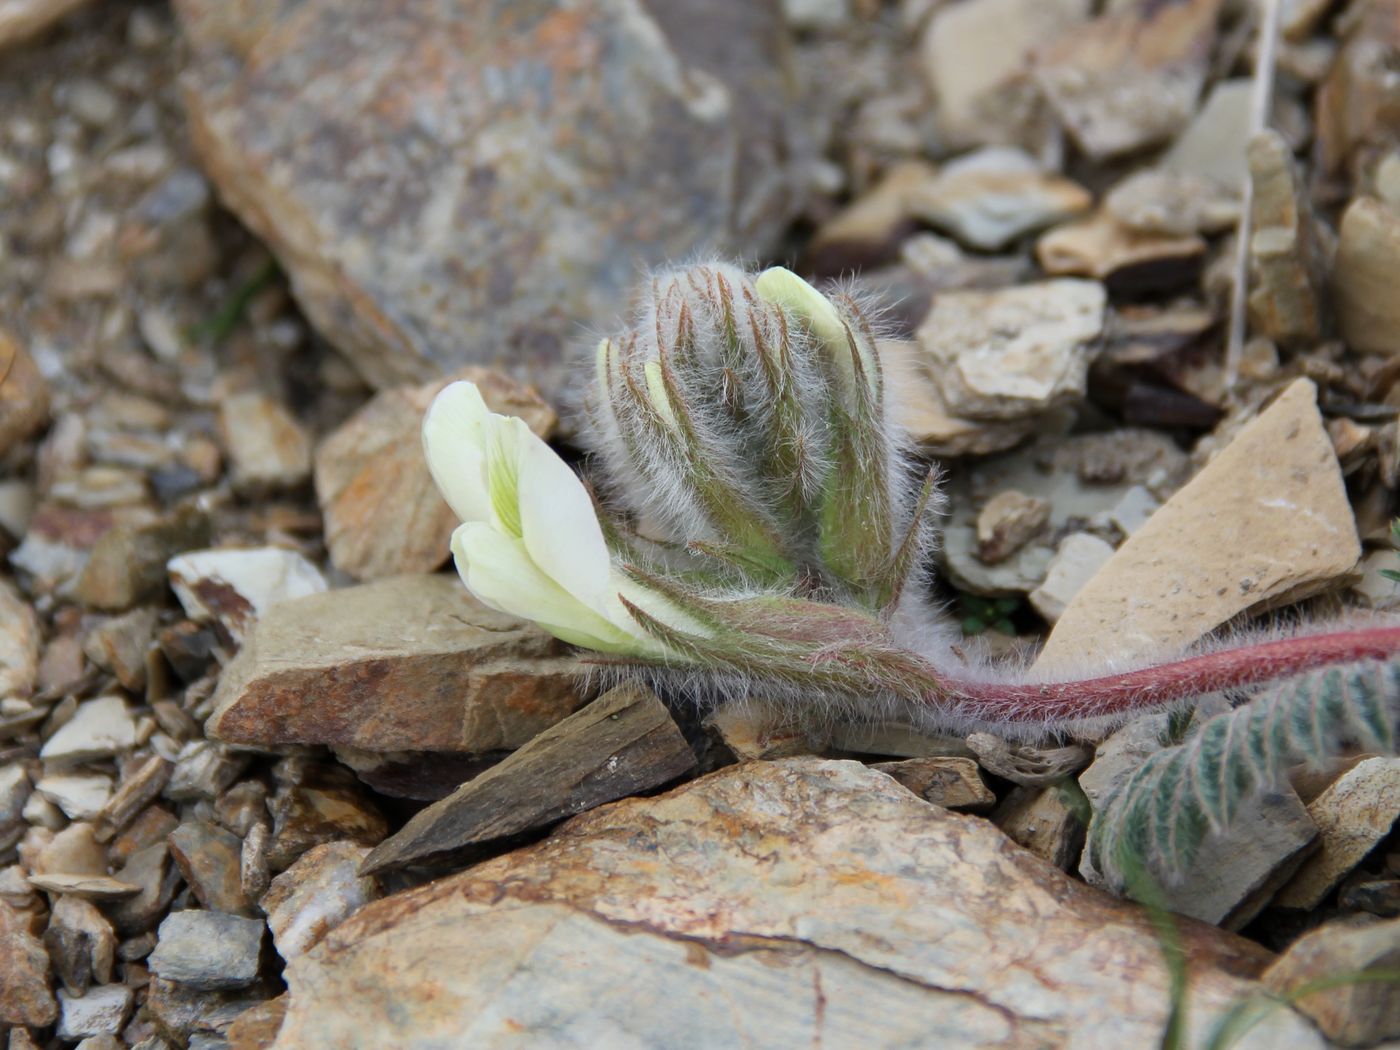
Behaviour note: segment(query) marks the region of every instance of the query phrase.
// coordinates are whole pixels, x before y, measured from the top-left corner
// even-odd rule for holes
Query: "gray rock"
[[[133,1002],[133,994],[130,988],[120,984],[108,984],[91,988],[80,997],[63,990],[58,991],[60,1014],[57,1034],[61,1039],[78,1040],[86,1037],[118,1033],[128,1018]]]
[[[156,947],[148,962],[152,972],[163,979],[196,989],[219,990],[246,987],[258,978],[261,947],[267,927],[262,920],[209,911],[190,910],[171,913],[160,925]]]
[[[1045,578],[1029,595],[1030,604],[1052,625],[1063,612],[1075,595],[1109,559],[1114,551],[1114,546],[1091,534],[1078,532],[1064,537],[1047,567]]]
[[[223,199],[278,254],[309,317],[376,387],[427,381],[463,365],[500,362],[558,385],[562,352],[585,328],[610,323],[642,265],[686,257],[699,249],[760,255],[771,246],[804,196],[790,158],[803,152],[794,134],[792,80],[784,74],[785,27],[776,4],[701,0],[652,5],[530,0],[503,8],[477,0],[414,0],[386,14],[373,0],[318,0],[292,8],[260,3],[252,17],[230,18],[219,0],[186,0],[177,8],[192,51],[185,84],[195,143]]]
[[[288,962],[309,950],[330,930],[338,926],[366,904],[381,896],[376,879],[359,876],[359,868],[370,850],[347,842],[332,842],[313,847],[274,880],[260,901],[278,953]]]
[[[55,898],[44,940],[56,973],[68,992],[81,995],[94,983],[103,984],[111,982],[116,949],[116,935],[110,922],[94,904],[69,894]]]
[[[206,908],[238,915],[252,915],[252,903],[242,891],[240,875],[240,844],[237,838],[223,829],[204,821],[192,820],[183,823],[169,834],[168,841],[171,856],[194,895]]]

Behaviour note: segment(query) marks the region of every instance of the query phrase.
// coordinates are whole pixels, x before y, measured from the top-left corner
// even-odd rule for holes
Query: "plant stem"
[[[1068,721],[1149,710],[1210,692],[1265,683],[1321,667],[1392,657],[1400,652],[1400,625],[1285,638],[1199,655],[1141,669],[1077,680],[1022,684],[1001,684],[944,678],[920,699],[926,706],[955,708],[960,714],[984,721],[1017,724]]]

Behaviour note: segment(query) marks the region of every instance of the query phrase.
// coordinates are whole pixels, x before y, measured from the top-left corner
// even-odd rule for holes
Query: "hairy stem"
[[[1003,684],[944,678],[920,698],[921,703],[932,708],[956,706],[962,715],[994,722],[1017,724],[1068,721],[1145,711],[1219,690],[1255,685],[1296,675],[1320,667],[1389,657],[1400,653],[1400,625],[1292,637],[1208,653],[1135,670],[1083,679],[1041,683]]]

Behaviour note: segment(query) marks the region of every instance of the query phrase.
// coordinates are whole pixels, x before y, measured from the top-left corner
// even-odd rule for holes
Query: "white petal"
[[[542,441],[526,430],[520,441],[518,471],[519,514],[525,547],[534,563],[565,590],[600,614],[607,607],[611,559],[591,498],[578,476]]]
[[[624,631],[564,591],[532,562],[522,542],[480,523],[468,523],[459,527],[452,536],[452,548],[459,572],[470,591],[487,606],[534,621],[550,633],[570,643],[605,652],[646,652],[650,644],[641,634]]]
[[[474,383],[459,381],[446,386],[435,398],[424,417],[422,436],[425,457],[431,474],[442,495],[459,519],[466,521],[490,521],[492,517],[486,470],[487,421],[491,415]]]

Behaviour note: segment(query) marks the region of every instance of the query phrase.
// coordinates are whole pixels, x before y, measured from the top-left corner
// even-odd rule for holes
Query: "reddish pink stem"
[[[988,721],[1014,723],[1062,721],[1151,709],[1182,699],[1224,689],[1247,686],[1295,675],[1315,668],[1390,657],[1400,652],[1400,625],[1288,638],[1200,655],[1132,671],[1079,680],[1031,684],[1002,685],[951,679],[945,680],[947,693],[927,694],[923,700],[931,706],[965,705],[966,713]]]

